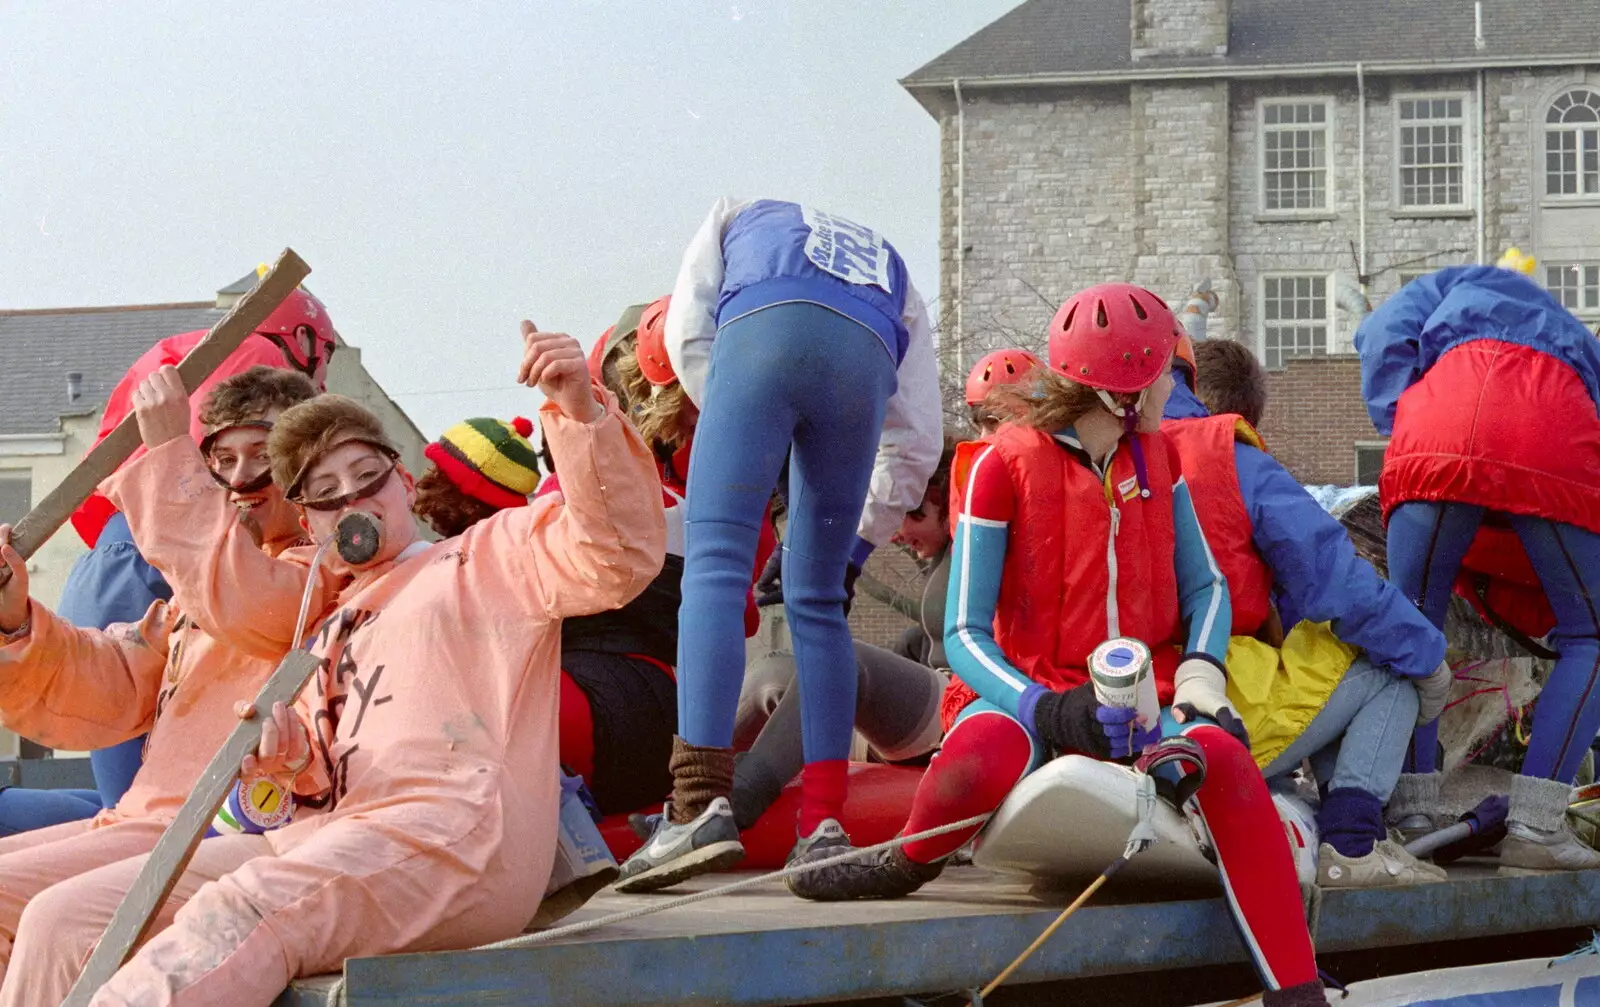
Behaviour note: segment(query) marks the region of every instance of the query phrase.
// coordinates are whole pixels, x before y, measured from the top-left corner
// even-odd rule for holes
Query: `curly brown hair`
[[[413,514],[428,524],[442,538],[454,537],[485,518],[497,512],[498,508],[466,494],[435,466],[430,465],[429,469],[416,484]]]
[[[1266,371],[1250,348],[1234,340],[1218,338],[1198,341],[1195,345],[1196,365],[1197,369],[1195,394],[1213,415],[1236,413],[1253,426],[1261,425],[1268,399],[1268,385]]]
[[[679,381],[665,386],[654,386],[645,378],[633,352],[619,352],[614,355],[616,380],[620,388],[614,388],[638,431],[655,448],[676,451],[689,441],[695,427],[695,415],[692,404]]]
[[[316,397],[319,393],[311,380],[297,371],[258,365],[217,383],[206,398],[199,413],[200,423],[209,431],[265,418],[273,410],[282,411]]]
[[[1106,407],[1096,389],[1072,381],[1053,370],[1041,369],[1035,381],[994,387],[984,402],[1001,418],[1052,433],[1071,426],[1088,413]],[[1130,405],[1138,399],[1133,395],[1114,395],[1119,404]]]

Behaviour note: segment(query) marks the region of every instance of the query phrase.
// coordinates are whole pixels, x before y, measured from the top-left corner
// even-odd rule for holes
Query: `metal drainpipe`
[[[1367,259],[1368,255],[1366,201],[1367,186],[1366,171],[1367,167],[1366,144],[1366,101],[1363,63],[1357,62],[1355,67],[1358,89],[1358,269],[1359,275],[1358,280],[1363,296],[1367,296]]]
[[[960,81],[958,77],[952,81],[957,109],[957,125],[956,246],[955,250],[956,262],[955,307],[956,335],[955,359],[958,375],[965,375],[964,352],[964,270],[965,248],[964,213],[964,106]]]
[[[1487,159],[1487,122],[1485,72],[1480,69],[1476,76],[1478,124],[1477,147],[1478,158],[1476,186],[1477,192],[1477,236],[1476,263],[1481,265],[1486,263],[1486,181]]]

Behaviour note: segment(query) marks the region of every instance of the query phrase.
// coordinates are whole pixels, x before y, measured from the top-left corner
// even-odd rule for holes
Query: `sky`
[[[998,17],[1020,0],[791,0],[605,0],[503,3],[386,2],[218,4],[209,0],[129,0],[113,3],[0,2],[0,309],[201,300],[290,245],[314,268],[308,283],[373,374],[430,437],[464,416],[531,413],[537,393],[514,387],[521,317],[589,344],[629,305],[670,291],[683,247],[718,196],[789,198],[871,225],[899,248],[925,298],[937,294],[938,127],[896,81]]]

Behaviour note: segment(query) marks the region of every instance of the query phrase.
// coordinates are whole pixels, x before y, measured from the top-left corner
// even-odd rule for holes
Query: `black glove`
[[[853,563],[848,563],[844,578],[844,588],[846,596],[843,607],[845,616],[848,617],[852,608],[855,595],[855,583],[861,572],[860,568]]]
[[[782,551],[781,546],[773,551],[755,584],[756,602],[757,607],[766,607],[783,603],[783,590],[781,581]]]
[[[1037,736],[1055,748],[1082,753],[1100,759],[1109,759],[1111,755],[1110,742],[1096,717],[1099,704],[1091,684],[1086,683],[1064,692],[1048,692],[1039,699],[1034,709],[1034,730]]]

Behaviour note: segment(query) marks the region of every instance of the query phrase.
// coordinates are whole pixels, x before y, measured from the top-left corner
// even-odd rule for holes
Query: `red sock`
[[[1027,773],[1034,753],[1030,737],[1017,721],[995,709],[969,715],[952,728],[919,785],[904,833],[915,833],[993,811]],[[954,853],[981,829],[981,825],[906,844],[903,849],[908,858],[924,865]]]
[[[1283,829],[1266,785],[1247,749],[1220,728],[1206,725],[1183,732],[1203,748],[1207,763],[1206,778],[1197,795],[1201,815],[1213,840],[1229,903],[1236,924],[1268,990],[1287,989],[1316,981],[1318,976],[1295,868]]]
[[[810,836],[825,818],[842,819],[847,789],[848,759],[808,762],[803,769],[799,832],[801,836]]]

